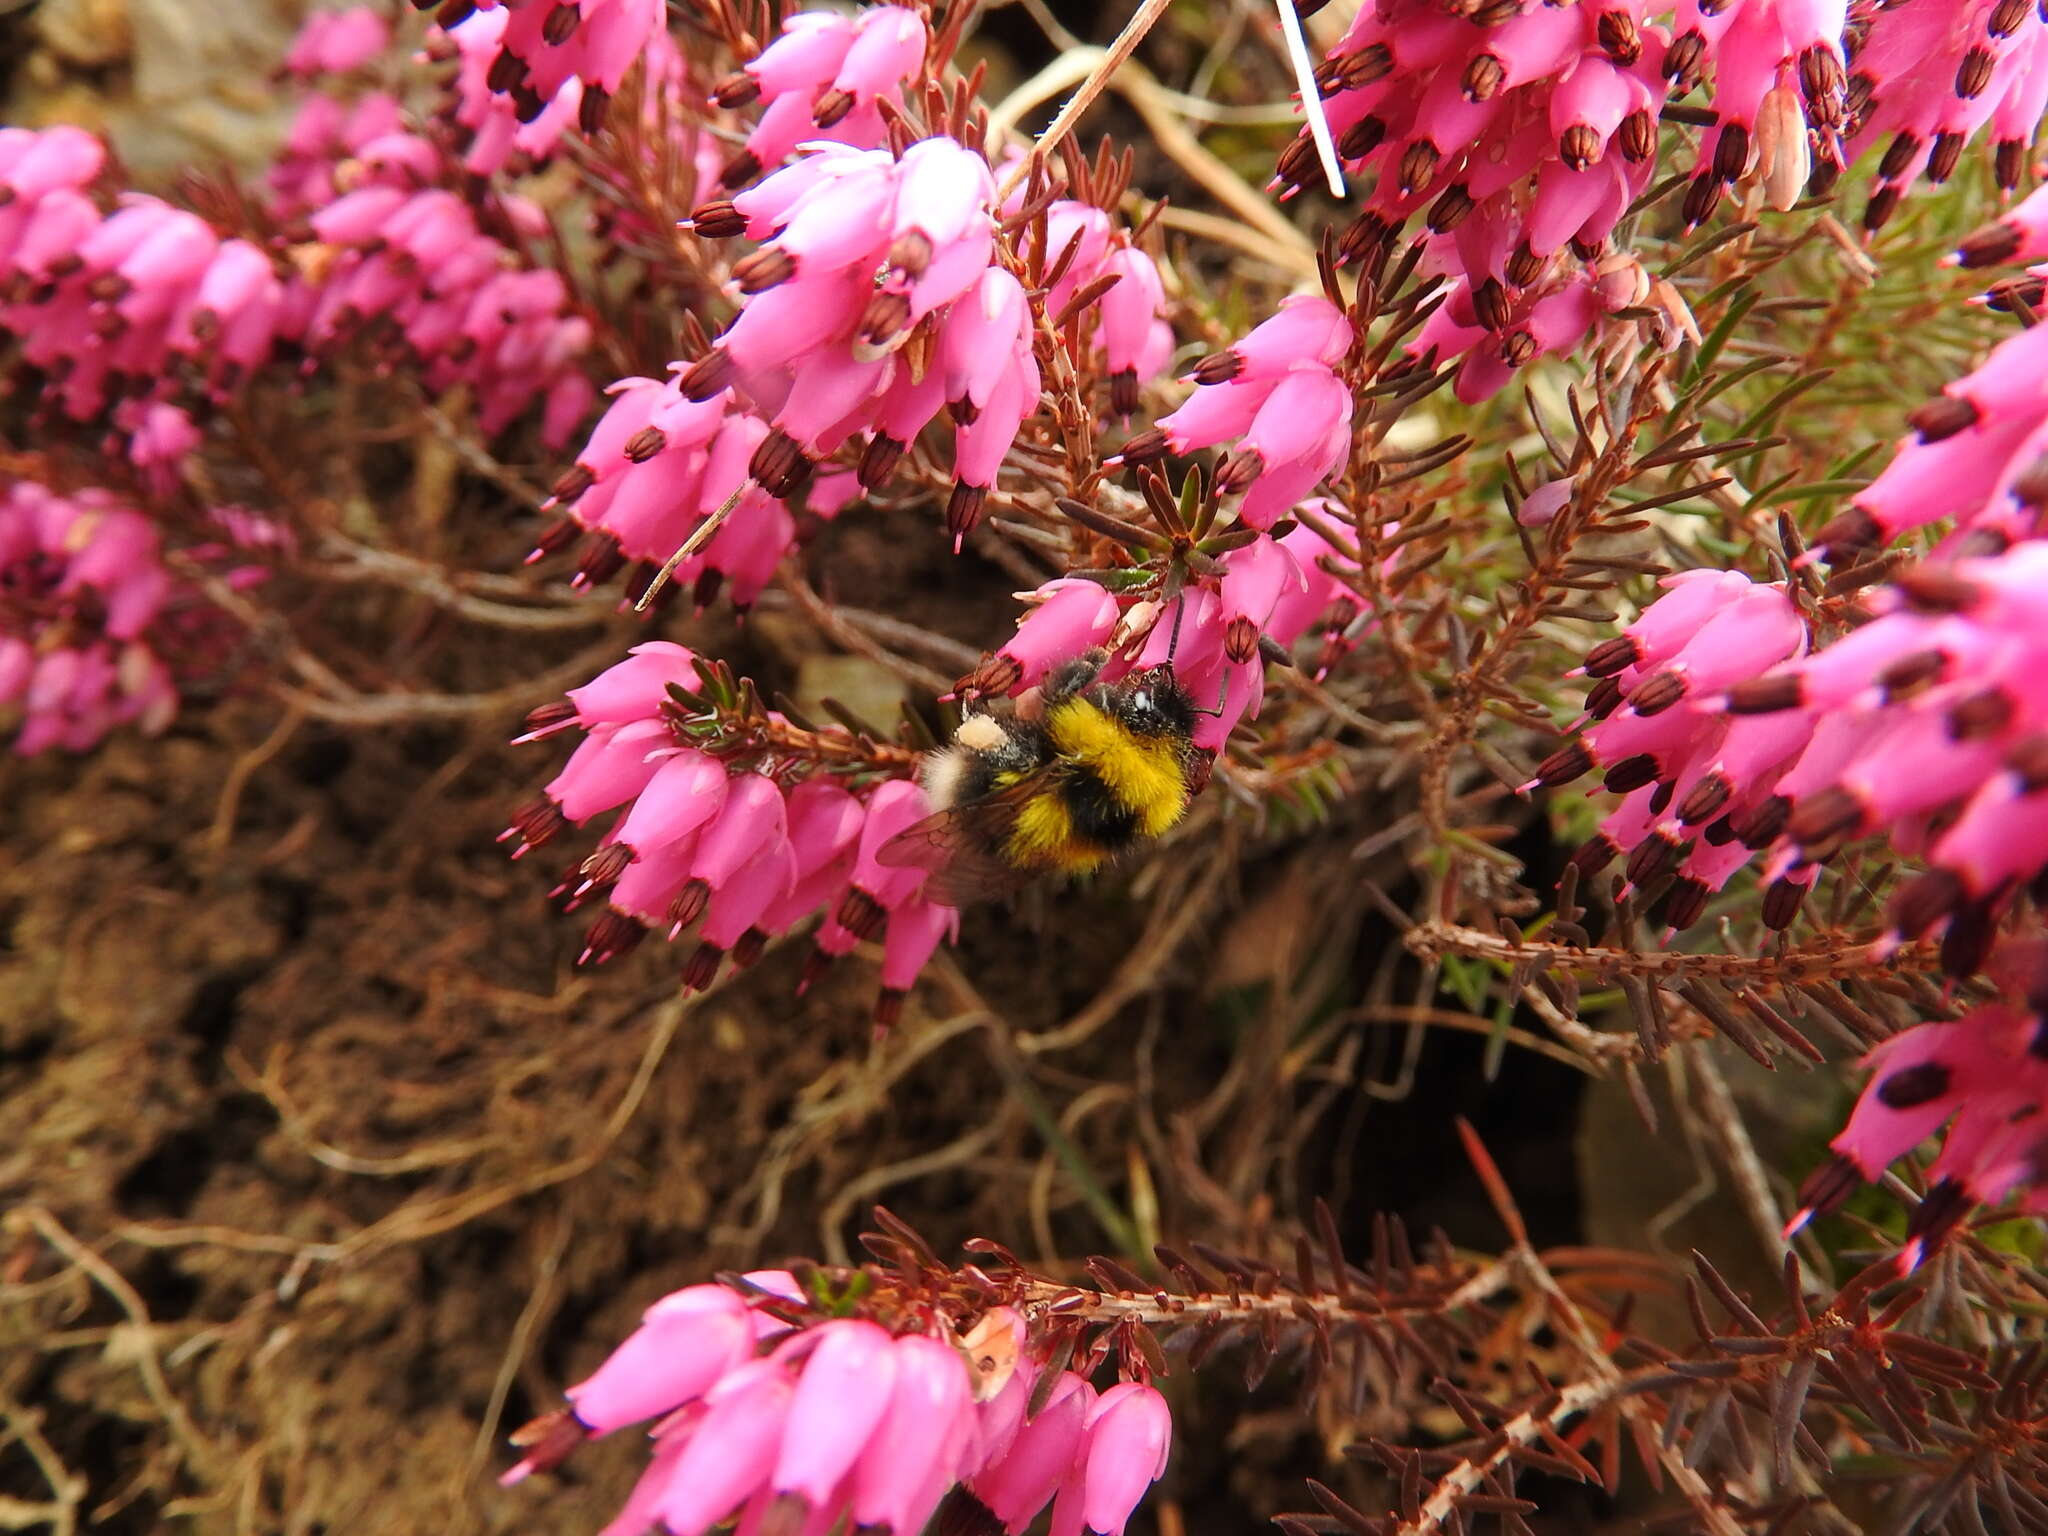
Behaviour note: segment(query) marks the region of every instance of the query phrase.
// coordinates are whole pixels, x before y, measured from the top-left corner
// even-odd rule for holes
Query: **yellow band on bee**
[[[1048,869],[1071,874],[1085,873],[1098,867],[1106,857],[1104,851],[1077,837],[1070,811],[1057,792],[1033,795],[1020,809],[1005,845],[1011,861],[1028,868]]]
[[[1051,712],[1047,723],[1055,745],[1062,754],[1085,763],[1122,804],[1136,816],[1141,835],[1157,838],[1179,820],[1186,806],[1186,783],[1180,760],[1171,741],[1138,736],[1084,697],[1062,701]]]

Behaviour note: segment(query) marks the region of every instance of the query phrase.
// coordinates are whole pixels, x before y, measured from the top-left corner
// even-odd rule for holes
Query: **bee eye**
[[[1133,705],[1137,710],[1148,712],[1152,709],[1152,698],[1148,691],[1140,690],[1133,695]]]

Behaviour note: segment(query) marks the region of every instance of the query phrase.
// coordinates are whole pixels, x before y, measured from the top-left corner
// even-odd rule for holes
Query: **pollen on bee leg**
[[[999,721],[988,715],[970,715],[963,720],[955,736],[960,744],[978,751],[996,750],[1008,742],[1008,733]]]
[[[949,809],[961,800],[961,789],[968,763],[968,753],[962,748],[968,744],[959,740],[960,733],[956,733],[956,744],[927,754],[920,767],[918,781],[931,808],[936,811]]]

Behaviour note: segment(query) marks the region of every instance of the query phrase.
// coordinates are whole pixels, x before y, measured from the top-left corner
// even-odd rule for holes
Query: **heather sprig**
[[[614,1524],[625,1531],[656,1523],[679,1536],[693,1536],[730,1518],[825,1531],[840,1521],[910,1533],[934,1520],[948,1530],[1021,1533],[1050,1504],[1054,1532],[1120,1536],[1136,1504],[1167,1464],[1172,1424],[1165,1398],[1141,1376],[1097,1391],[1085,1373],[1046,1365],[1023,1315],[1009,1305],[944,1305],[866,1270],[844,1277],[812,1270],[807,1289],[788,1271],[766,1271],[678,1291],[653,1303],[636,1331],[589,1378],[568,1390],[570,1408],[528,1426],[515,1438],[532,1447],[505,1482],[557,1464],[579,1440],[655,1417],[652,1460]]]
[[[34,482],[0,476],[0,725],[16,754],[28,757],[55,747],[75,754],[91,750],[108,731],[129,724],[150,735],[164,731],[178,710],[177,684],[159,651],[159,622],[176,584],[163,562],[160,535],[145,515],[103,490],[61,496]]]
[[[843,725],[819,727],[763,707],[752,686],[674,642],[649,641],[565,699],[533,711],[525,741],[576,728],[585,734],[565,765],[502,835],[516,858],[551,843],[562,829],[616,811],[597,848],[570,867],[552,893],[570,910],[599,899],[606,905],[587,935],[579,963],[602,964],[635,948],[648,934],[665,928],[671,943],[691,929],[696,939],[682,977],[693,991],[709,987],[726,957],[743,970],[774,940],[813,917],[821,917],[803,986],[866,938],[884,943],[878,1023],[891,1023],[918,972],[957,923],[957,914],[922,897],[923,871],[885,868],[875,858],[882,844],[927,813],[922,793],[909,778],[918,754]]]

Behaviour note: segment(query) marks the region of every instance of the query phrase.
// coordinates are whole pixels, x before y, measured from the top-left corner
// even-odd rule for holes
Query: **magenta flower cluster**
[[[1883,831],[1894,848],[1927,864],[1891,900],[1883,946],[1938,933],[1947,970],[1966,975],[1983,963],[2004,906],[2048,864],[2048,709],[2038,701],[2038,679],[2048,655],[2041,615],[2048,584],[2048,542],[2026,541],[1997,556],[1971,557],[1903,571],[1881,595],[1881,616],[1804,661],[1737,689],[1727,702],[1763,722],[1803,718],[1815,721],[1812,755],[1835,759],[1831,772],[1805,775],[1788,801],[1779,865],[1818,858],[1842,841]]]
[[[498,432],[539,401],[549,441],[563,442],[586,414],[595,394],[580,368],[591,334],[553,270],[524,268],[510,250],[481,230],[467,201],[436,183],[446,169],[439,147],[407,129],[395,99],[371,94],[352,107],[318,94],[302,109],[273,177],[273,214],[301,237],[276,248],[220,234],[201,216],[148,195],[127,193],[109,213],[90,195],[106,153],[97,140],[75,128],[0,129],[0,336],[49,381],[48,405],[79,421],[110,416],[144,466],[170,457],[150,436],[179,431],[160,410],[191,396],[219,401],[290,350],[309,357],[329,355],[358,338],[414,360],[431,390],[471,385],[487,432]]]
[[[1667,101],[1704,86],[1711,114],[1683,206],[1688,224],[1703,222],[1734,184],[1754,176],[1771,207],[1789,208],[1810,186],[1827,186],[1865,147],[1886,143],[1864,223],[1881,227],[1916,178],[1947,179],[1969,139],[1992,127],[2002,185],[2017,186],[2027,144],[2048,100],[2048,25],[2028,0],[1886,5],[1867,0],[1684,0],[1674,8],[1633,0],[1562,6],[1515,0],[1452,9],[1421,0],[1385,0],[1366,6],[1315,75],[1341,163],[1371,182],[1364,209],[1343,237],[1344,258],[1375,260],[1392,234],[1419,215],[1428,236],[1426,262],[1451,282],[1448,300],[1410,350],[1440,360],[1462,358],[1456,390],[1467,401],[1492,395],[1530,358],[1573,350],[1605,315],[1642,302],[1630,257],[1610,244],[1620,220],[1652,183],[1658,152],[1658,115]],[[1281,157],[1277,182],[1298,189],[1315,178],[1316,148],[1306,129]]]
[[[1950,4],[1887,5],[1855,0],[1846,32],[1851,45],[1847,133],[1852,154],[1885,145],[1864,222],[1871,228],[1884,224],[1917,178],[1943,183],[1953,174],[1968,143],[1990,129],[1997,183],[2008,192],[2021,185],[2036,130],[2048,105],[2048,20],[2031,0],[1964,0]]]
[[[1702,915],[1703,892],[1766,849],[1764,918],[1782,927],[1825,860],[1846,844],[1876,835],[1922,868],[1895,887],[1872,961],[1907,941],[1938,939],[1941,966],[1957,977],[2029,963],[1997,938],[2010,906],[2048,872],[2048,709],[2037,683],[2048,663],[2048,541],[2039,537],[2048,484],[2041,473],[2048,423],[2039,395],[2041,332],[2030,328],[2000,345],[1978,369],[1911,414],[1913,429],[1884,471],[1819,536],[1835,561],[1862,559],[1893,536],[1946,520],[1953,526],[1926,561],[1901,569],[1868,597],[1869,621],[1809,653],[1804,622],[1785,594],[1734,573],[1686,572],[1622,634],[1588,654],[1590,725],[1543,765],[1531,786],[1565,782],[1595,768],[1624,799],[1576,860],[1589,873],[1625,850],[1633,883],[1678,868],[1665,911],[1674,929]],[[1868,1059],[1873,1075],[1830,1163],[1808,1181],[1793,1228],[1836,1206],[1895,1159],[1948,1125],[1929,1192],[1909,1218],[1907,1269],[1972,1210],[2024,1190],[2023,1211],[2048,1211],[2048,1137],[2032,1127],[2044,1093],[2040,1011],[2031,991],[2026,1006],[1983,1007],[1955,1023],[1925,1023],[1884,1042]],[[2031,208],[1974,236],[1964,251],[2027,258]]]
[[[1032,321],[1024,287],[1007,267],[995,265],[995,182],[984,157],[950,138],[914,142],[900,157],[825,145],[727,204],[695,215],[699,233],[746,233],[766,242],[732,267],[742,306],[713,349],[683,372],[682,391],[692,399],[710,399],[730,386],[771,424],[752,462],[752,479],[772,496],[789,496],[821,460],[859,431],[871,434],[861,478],[871,488],[888,480],[907,445],[946,404],[957,400],[954,458],[958,480],[946,519],[956,539],[972,527],[1001,459],[1038,403],[1038,366],[1032,355]],[[938,350],[938,367],[912,368],[898,353],[925,322]]]
[[[2039,890],[2048,862],[2048,711],[2036,682],[2048,665],[2048,541],[2024,540],[1993,556],[1962,556],[1905,570],[1872,599],[1879,616],[1823,648],[1804,654],[1805,624],[1783,591],[1729,572],[1687,571],[1621,635],[1589,653],[1591,725],[1544,764],[1530,787],[1564,782],[1596,767],[1624,798],[1574,860],[1588,874],[1626,851],[1629,885],[1675,873],[1663,910],[1674,930],[1703,916],[1708,897],[1762,849],[1765,921],[1785,927],[1825,860],[1847,843],[1876,835],[1925,867],[1895,888],[1871,960],[1879,962],[1902,941],[1938,936],[1942,966],[1954,976],[2014,967],[2011,942],[1993,952],[2002,919],[2018,892]],[[1829,1163],[1809,1179],[1790,1231],[1835,1206],[1948,1123],[1929,1193],[1912,1211],[1902,1263],[1909,1270],[1969,1212],[2026,1189],[2023,1212],[2048,1213],[2048,1132],[2034,1123],[2048,1090],[2047,1027],[2034,1004],[1982,1008],[1958,1022],[1921,1024],[1881,1044],[1867,1061],[1873,1075]]]
[[[1353,344],[1354,330],[1347,313],[1322,296],[1303,294],[1284,300],[1278,311],[1229,348],[1201,360],[1191,372],[1196,388],[1180,407],[1128,442],[1112,463],[1142,464],[1170,454],[1182,455],[1230,441],[1234,446],[1217,465],[1216,487],[1223,495],[1243,491],[1240,518],[1253,529],[1268,529],[1348,460],[1354,404],[1350,387],[1338,371]]]
[[[21,359],[48,379],[47,406],[79,420],[97,419],[119,400],[131,406],[163,390],[165,378],[183,375],[217,395],[234,386],[269,357],[284,309],[284,286],[265,251],[243,239],[222,240],[202,218],[152,197],[131,193],[109,214],[89,194],[105,163],[101,142],[79,129],[60,126],[41,131],[0,127],[0,340],[13,339]]]
[[[1817,546],[1839,563],[1864,557],[1892,538],[1945,520],[1952,526],[1925,564],[1905,570],[1872,596],[1875,620],[1803,658],[1804,626],[1782,593],[1768,598],[1738,573],[1688,572],[1633,626],[1589,655],[1591,726],[1544,764],[1532,785],[1563,783],[1597,767],[1607,787],[1628,795],[1579,858],[1587,873],[1626,850],[1633,882],[1670,867],[1674,849],[1700,830],[1670,908],[1676,928],[1699,916],[1698,860],[1727,864],[1713,889],[1741,864],[1743,850],[1772,847],[1766,917],[1783,921],[1833,849],[1882,829],[1896,849],[1928,865],[1893,898],[1886,942],[1940,935],[1947,969],[1965,975],[1983,959],[2009,895],[2048,865],[2048,723],[2031,681],[2043,659],[2039,598],[2048,579],[2048,543],[2039,538],[2048,497],[2048,405],[2038,388],[2048,344],[2038,327],[2008,338],[1977,369],[1910,414],[1912,429],[1881,474],[1817,535]],[[2029,256],[2035,198],[1964,245],[1987,260]],[[1701,655],[1674,704],[1653,669],[1675,642]],[[1640,707],[1647,686],[1655,711]]]
[[[751,604],[796,536],[790,502],[829,518],[862,492],[886,487],[925,428],[944,410],[954,422],[953,489],[946,514],[956,545],[978,518],[1007,453],[1040,400],[1032,300],[996,251],[993,173],[982,155],[947,137],[914,142],[899,155],[823,142],[751,189],[698,208],[692,226],[707,239],[744,235],[762,243],[732,267],[740,312],[707,355],[677,367],[671,380],[628,379],[611,386],[612,402],[547,505],[564,513],[541,537],[532,559],[558,551],[582,535],[575,580],[599,584],[630,562],[638,593],[706,518],[722,517],[720,529],[672,574],[704,604],[725,583],[737,607]],[[1093,302],[1080,306],[1111,379],[1112,404],[1129,403],[1171,350],[1158,272],[1101,209],[1060,198],[1047,209],[1048,228],[1070,257],[1042,302],[1050,310],[1092,287]],[[845,468],[819,467],[844,450]]]
[[[63,497],[35,483],[0,481],[0,722],[13,736],[12,751],[26,757],[54,747],[77,753],[91,749],[110,730],[129,723],[152,735],[170,724],[179,701],[170,670],[152,645],[152,633],[174,588],[163,562],[160,537],[149,519],[105,492],[94,489]]]
[[[521,123],[535,122],[554,105],[574,113],[585,132],[594,132],[603,122],[611,96],[616,93],[629,69],[650,50],[666,42],[666,0],[462,0],[452,7],[443,0],[413,0],[419,10],[439,8],[439,19],[451,29],[475,24],[473,15],[484,20],[468,41],[481,51],[488,42],[485,82],[491,91],[509,98]]]
[[[1263,699],[1265,670],[1262,641],[1288,651],[1307,636],[1322,635],[1324,656],[1345,643],[1359,610],[1341,573],[1353,564],[1304,522],[1276,537],[1264,536],[1219,557],[1220,574],[1193,582],[1180,596],[1165,604],[1120,600],[1101,585],[1080,577],[1060,577],[1037,589],[1014,636],[980,667],[973,680],[980,692],[1018,694],[1039,685],[1057,665],[1094,646],[1116,647],[1102,674],[1108,681],[1165,664],[1171,649],[1175,674],[1197,704],[1217,711],[1198,720],[1193,742],[1207,751],[1219,751],[1240,719],[1257,716]],[[1141,634],[1134,620],[1150,626]]]
[[[1923,1023],[1892,1036],[1872,1050],[1863,1063],[1871,1074],[1846,1128],[1830,1143],[1837,1157],[1808,1177],[1787,1236],[1844,1202],[1861,1184],[1877,1180],[1887,1166],[1936,1134],[1942,1134],[1942,1148],[1928,1172],[1929,1188],[1910,1214],[1899,1267],[1910,1272],[1973,1208],[1997,1206],[2019,1191],[2018,1214],[2048,1215],[2048,1121],[2038,1113],[2048,1097],[2048,1025],[2036,1009],[1996,1004],[1974,1010],[1958,1020]]]
[[[682,80],[682,59],[666,27],[665,0],[482,0],[452,8],[439,0],[414,0],[422,11],[439,5],[440,33],[461,58],[456,116],[475,137],[466,162],[479,175],[495,172],[518,150],[536,161],[548,157],[571,127],[593,134],[606,120],[611,100],[636,60],[646,65],[649,85],[668,88]],[[924,64],[929,31],[918,12],[901,6],[875,6],[852,16],[830,11],[795,11],[786,18],[780,36],[714,91],[715,106],[761,109],[737,154],[700,166],[700,186],[715,180],[736,189],[784,163],[800,144],[829,141],[860,149],[878,148],[887,136],[880,102],[897,99]]]
[[[750,468],[770,429],[726,391],[703,401],[691,401],[677,382],[629,377],[610,386],[611,402],[572,466],[559,477],[544,510],[560,511],[529,556],[529,564],[568,546],[581,535],[572,585],[602,585],[625,564],[634,567],[627,594],[637,600],[657,572],[705,519],[732,503],[718,531],[672,571],[670,591],[691,591],[698,606],[709,605],[723,585],[737,610],[751,607],[795,539],[795,521],[784,497],[772,496],[750,477]],[[859,490],[851,470],[818,475],[800,490],[805,508],[821,516],[834,517]]]
[[[307,98],[272,176],[274,216],[289,227],[291,270],[277,335],[311,356],[326,356],[354,342],[416,367],[426,388],[437,393],[465,383],[475,392],[483,430],[494,435],[539,403],[544,441],[558,447],[580,426],[596,395],[582,367],[591,342],[590,323],[575,311],[566,283],[553,268],[527,266],[510,248],[481,228],[469,200],[443,184],[457,174],[438,142],[409,128],[399,102],[374,92],[351,104],[322,93]],[[498,200],[507,217],[526,236],[545,234],[547,218],[525,200],[509,193]]]
[[[725,166],[721,178],[726,188],[738,188],[782,164],[804,143],[833,143],[856,149],[880,148],[887,137],[881,102],[900,101],[905,84],[923,71],[929,32],[919,12],[900,5],[868,6],[855,15],[823,10],[795,11],[785,19],[781,34],[742,69],[720,83],[713,96],[717,105],[732,109],[759,107],[759,114],[740,151]]]
[[[1883,472],[1816,536],[1816,543],[1836,561],[1865,554],[1902,534],[1946,520],[1953,528],[1935,550],[1936,556],[1995,553],[2014,541],[2038,536],[2048,498],[2048,480],[2040,466],[2048,448],[2048,403],[2038,384],[2048,362],[2048,333],[2031,327],[2003,341],[1978,368],[1909,414],[1912,431],[1900,444]],[[2040,206],[2037,197],[2021,208]]]
[[[664,1296],[593,1375],[570,1390],[567,1418],[548,1424],[531,1454],[504,1477],[509,1484],[556,1463],[582,1439],[654,1419],[652,1460],[605,1536],[638,1536],[654,1527],[673,1536],[696,1536],[730,1520],[744,1534],[767,1524],[820,1536],[841,1526],[915,1536],[948,1497],[973,1499],[1015,1536],[1051,1505],[1051,1536],[1120,1536],[1145,1490],[1164,1470],[1172,1435],[1168,1405],[1151,1385],[1127,1381],[1100,1392],[1074,1371],[1062,1371],[1031,1413],[1044,1370],[1026,1353],[1024,1321],[1007,1307],[986,1314],[976,1331],[1003,1344],[990,1358],[1015,1361],[978,1374],[950,1332],[892,1331],[870,1320],[846,1318],[790,1328],[722,1285],[699,1285]],[[785,1272],[762,1272],[746,1279],[769,1293],[793,1297],[796,1285]]]
[[[569,871],[555,891],[569,909],[601,899],[606,907],[589,932],[581,962],[604,963],[664,927],[671,942],[695,924],[696,944],[683,972],[686,987],[707,988],[728,954],[739,967],[752,964],[770,939],[822,914],[805,983],[864,939],[881,938],[884,949],[878,1019],[887,1023],[927,959],[957,925],[957,912],[922,899],[925,872],[883,866],[876,857],[884,843],[928,813],[922,791],[908,779],[889,779],[854,791],[818,774],[803,778],[795,760],[738,765],[689,745],[671,706],[669,688],[696,689],[703,682],[693,653],[680,644],[654,640],[532,719],[529,741],[575,727],[585,734],[566,764],[504,834],[518,857],[550,840],[564,827],[616,812],[596,850]]]
[[[1598,769],[1605,788],[1624,797],[1572,860],[1586,877],[1626,855],[1624,891],[1673,875],[1662,912],[1674,931],[1698,921],[1710,900],[1784,825],[1783,796],[1814,731],[1808,716],[1745,718],[1728,712],[1726,693],[1805,649],[1806,623],[1781,584],[1756,583],[1740,573],[1695,569],[1664,580],[1665,593],[1620,635],[1593,649],[1581,670],[1595,679],[1577,737],[1545,761],[1523,791],[1564,784]],[[1765,919],[1779,927],[1789,921],[1814,872],[1794,867],[1765,899]]]
[[[1657,109],[1666,95],[1667,33],[1642,21],[1641,4],[1490,6],[1481,19],[1450,15],[1423,0],[1363,6],[1344,39],[1317,70],[1316,81],[1343,164],[1373,184],[1339,251],[1344,259],[1376,260],[1392,233],[1420,213],[1429,237],[1425,261],[1451,281],[1447,302],[1409,348],[1414,354],[1464,358],[1456,384],[1461,399],[1478,400],[1498,391],[1513,370],[1541,354],[1570,350],[1607,309],[1637,301],[1628,284],[1600,283],[1599,263],[1615,225],[1650,183],[1657,147]],[[1281,157],[1279,181],[1299,187],[1314,175],[1314,148],[1305,132]]]

